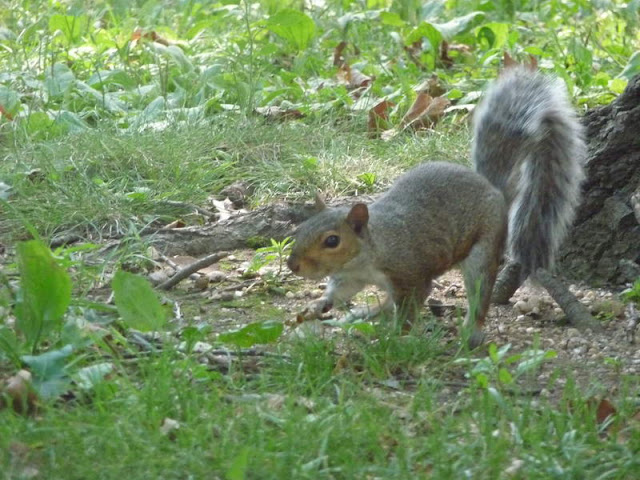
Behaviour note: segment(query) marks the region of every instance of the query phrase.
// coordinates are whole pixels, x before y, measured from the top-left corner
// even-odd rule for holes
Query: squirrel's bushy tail
[[[582,128],[567,97],[564,85],[559,81],[536,72],[526,67],[508,68],[489,89],[474,114],[474,138],[472,154],[476,170],[489,179],[492,184],[503,191],[509,207],[509,255],[521,265],[523,278],[541,268],[551,268],[557,250],[574,218],[574,213],[580,199],[580,185],[584,177],[583,164],[586,151]]]

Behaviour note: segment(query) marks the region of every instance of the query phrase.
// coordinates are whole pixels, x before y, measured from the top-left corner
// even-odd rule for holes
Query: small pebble
[[[158,270],[153,272],[148,276],[149,280],[154,286],[162,283],[169,279],[169,277],[165,271],[163,270]]]
[[[212,271],[207,274],[208,279],[209,278],[210,283],[218,283],[226,279],[228,277],[227,276],[224,272],[220,271]]]

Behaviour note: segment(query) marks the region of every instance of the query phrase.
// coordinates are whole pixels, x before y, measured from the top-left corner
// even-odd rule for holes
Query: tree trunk
[[[583,200],[578,210],[574,226],[560,251],[557,271],[561,272],[565,277],[595,285],[619,285],[634,281],[640,273],[640,76],[636,76],[628,85],[624,92],[609,105],[589,111],[584,118],[589,151],[586,166],[587,179],[583,187]]]

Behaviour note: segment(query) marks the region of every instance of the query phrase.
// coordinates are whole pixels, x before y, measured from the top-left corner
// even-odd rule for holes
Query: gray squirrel
[[[458,264],[462,269],[469,306],[465,320],[465,336],[473,349],[483,342],[482,329],[505,246],[510,257],[521,265],[522,279],[534,273],[539,268],[551,268],[555,254],[571,223],[580,198],[580,185],[584,177],[583,165],[586,149],[582,130],[561,81],[537,72],[533,64],[529,66],[508,66],[488,89],[474,114],[472,156],[476,171],[449,163],[430,162],[419,165],[398,178],[387,192],[372,204],[357,203],[350,207],[327,208],[320,198],[316,198],[318,213],[300,225],[295,234],[295,243],[287,263],[293,273],[311,279],[330,278],[324,295],[308,304],[301,314],[305,319],[316,318],[337,305],[344,304],[367,285],[374,285],[386,292],[386,300],[377,307],[354,312],[354,316],[370,316],[399,307],[408,320],[414,319],[430,292],[432,280]]]

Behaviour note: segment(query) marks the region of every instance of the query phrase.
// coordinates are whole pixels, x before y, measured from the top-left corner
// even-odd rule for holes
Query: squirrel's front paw
[[[328,312],[333,306],[332,302],[326,298],[322,297],[310,302],[309,302],[303,311],[299,315],[305,320],[311,320],[315,319],[320,318],[322,314]]]

